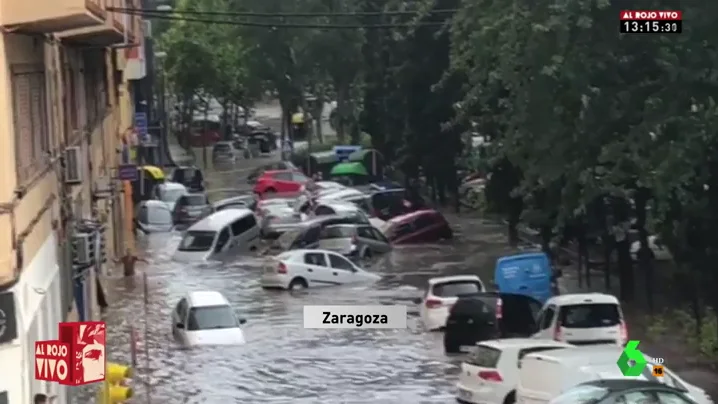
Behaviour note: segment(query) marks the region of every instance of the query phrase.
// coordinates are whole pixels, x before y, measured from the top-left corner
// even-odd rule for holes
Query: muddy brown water
[[[129,328],[134,325],[140,332],[139,373],[134,382],[137,403],[249,403],[338,404],[453,403],[460,356],[449,357],[444,354],[440,333],[424,333],[417,324],[416,309],[410,300],[419,295],[428,278],[444,274],[475,273],[490,282],[496,258],[512,251],[507,247],[504,226],[483,220],[449,216],[457,236],[452,242],[399,248],[376,262],[370,269],[384,276],[376,285],[315,289],[299,294],[264,291],[259,284],[262,259],[238,256],[221,264],[185,265],[172,262],[169,258],[180,239],[179,234],[157,234],[141,238],[139,243],[150,263],[140,269],[148,274],[149,305],[144,306],[142,277],[129,280],[110,276],[105,282],[111,305],[105,316],[108,326],[108,359],[129,363]],[[248,344],[235,347],[180,349],[170,338],[170,313],[180,296],[189,291],[203,289],[221,290],[247,321],[244,331]],[[406,330],[315,330],[303,328],[302,307],[307,304],[378,304],[407,304],[411,315]],[[718,397],[715,373],[680,366],[683,377],[709,390],[713,397]],[[208,173],[211,187],[221,188],[241,186],[246,172]],[[564,288],[573,289],[572,273],[567,272]],[[89,389],[84,389],[76,402],[88,402]],[[262,161],[239,162],[247,167]],[[145,353],[145,347],[149,352],[149,367]],[[143,337],[146,325],[149,338]],[[648,352],[659,358],[660,353]]]

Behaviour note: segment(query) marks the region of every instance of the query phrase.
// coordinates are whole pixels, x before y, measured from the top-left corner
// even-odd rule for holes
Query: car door
[[[327,253],[331,269],[331,277],[339,284],[352,283],[350,282],[358,281],[356,268],[354,266],[347,258],[335,253]]]
[[[412,236],[412,241],[417,242],[427,242],[436,241],[438,238],[433,230],[436,225],[436,221],[432,215],[425,214],[421,214],[414,219],[413,223],[414,229],[414,233]]]
[[[538,330],[533,336],[533,337],[541,339],[553,339],[553,327],[554,319],[557,313],[557,306],[553,304],[548,304],[540,311],[537,317],[537,322],[536,322]]]
[[[212,255],[217,256],[222,254],[226,252],[230,249],[232,245],[231,234],[229,227],[225,226],[220,232],[217,238]]]
[[[299,275],[303,276],[306,278],[310,285],[313,284],[323,286],[338,284],[332,277],[327,258],[323,252],[316,251],[314,252],[306,252],[304,255],[304,263],[302,271]]]
[[[502,314],[499,326],[501,338],[522,338],[529,337],[534,334],[537,328],[537,321],[542,305],[538,300],[528,296],[517,294],[499,294],[502,304]]]
[[[185,342],[186,320],[188,312],[188,303],[186,298],[182,298],[178,303],[175,308],[172,314],[172,327],[173,337],[177,340],[181,342]]]
[[[255,249],[260,237],[260,233],[255,216],[251,214],[234,222],[231,226],[233,237],[232,237],[234,245],[245,251]]]

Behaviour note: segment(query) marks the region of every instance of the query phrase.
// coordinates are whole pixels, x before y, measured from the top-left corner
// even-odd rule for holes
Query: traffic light
[[[127,386],[129,379],[132,375],[132,371],[131,367],[115,363],[107,362],[106,369],[106,379],[100,391],[99,396],[98,403],[103,404],[115,404],[124,403],[133,396],[133,389]]]

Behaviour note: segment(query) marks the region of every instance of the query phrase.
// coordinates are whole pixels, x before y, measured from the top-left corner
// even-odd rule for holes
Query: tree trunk
[[[644,189],[639,189],[634,197],[636,220],[635,225],[638,229],[638,233],[640,246],[638,254],[638,259],[639,269],[644,275],[645,283],[644,288],[646,295],[646,302],[650,313],[654,312],[653,288],[654,286],[653,277],[653,254],[648,243],[648,232],[646,228],[646,204],[648,200],[648,191]]]

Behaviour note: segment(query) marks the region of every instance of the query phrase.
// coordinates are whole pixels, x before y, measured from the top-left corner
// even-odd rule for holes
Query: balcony
[[[104,23],[106,16],[103,5],[104,0],[37,0],[33,1],[21,0],[2,0],[0,8],[0,24],[6,28],[25,32],[44,33],[49,33],[99,25]]]
[[[94,26],[69,30],[58,33],[58,37],[65,41],[79,45],[86,46],[106,47],[132,41],[131,28],[130,23],[132,16],[116,12],[108,11],[104,23]],[[121,8],[132,7],[131,2],[126,3],[122,0],[104,0],[107,7],[114,7]]]

